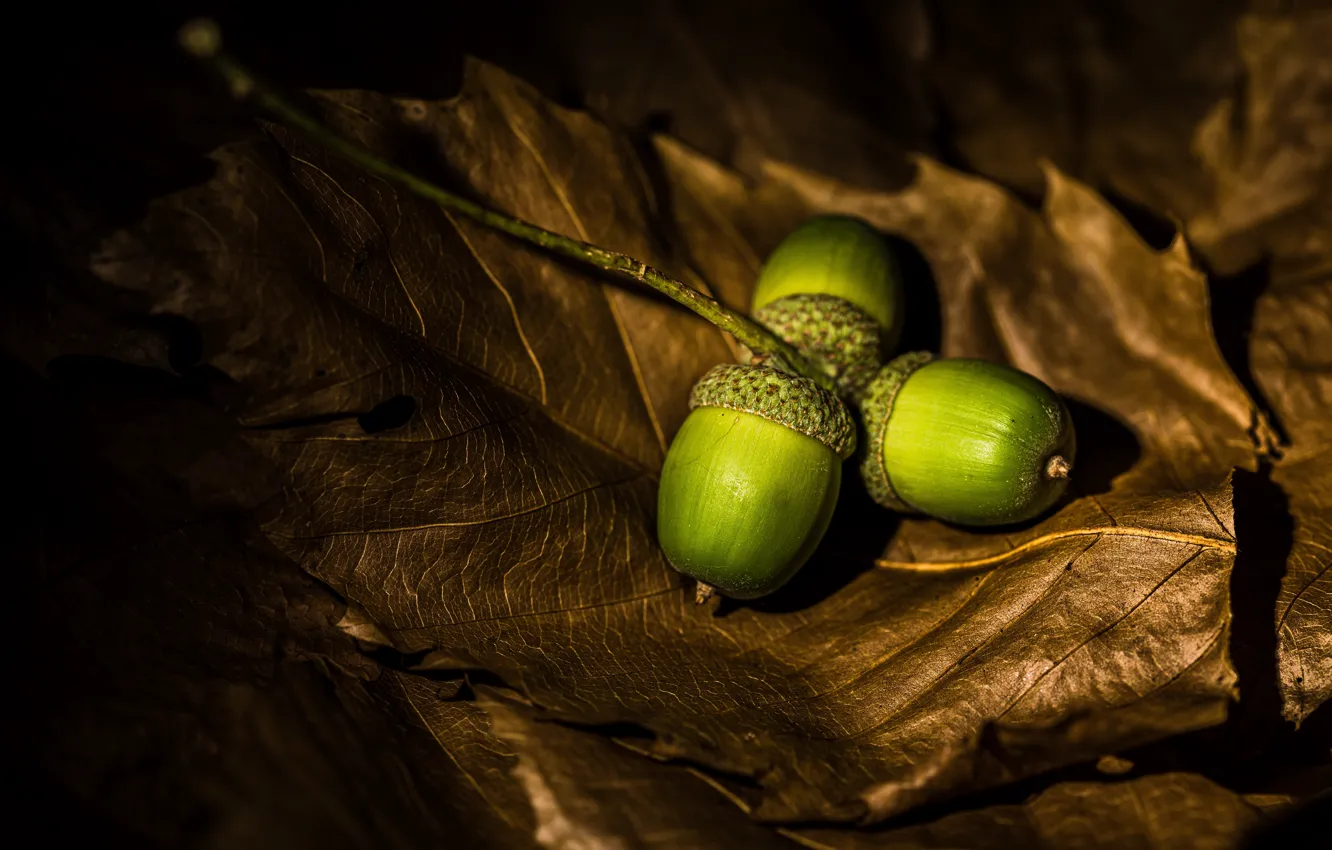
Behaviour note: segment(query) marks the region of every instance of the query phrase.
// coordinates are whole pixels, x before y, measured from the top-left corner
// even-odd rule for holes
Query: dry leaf
[[[1258,810],[1239,796],[1195,774],[1170,773],[1111,783],[1072,782],[1053,785],[1025,802],[965,810],[922,824],[869,831],[822,828],[763,828],[749,819],[753,790],[686,766],[653,762],[636,740],[613,740],[603,735],[541,720],[534,710],[499,691],[483,689],[481,705],[491,718],[490,733],[496,746],[510,749],[515,763],[508,777],[488,771],[478,775],[478,786],[491,789],[521,784],[537,814],[536,840],[544,847],[560,850],[642,847],[813,848],[817,850],[925,850],[929,848],[997,848],[1035,846],[1064,850],[1152,846],[1229,849],[1261,822]],[[460,711],[464,708],[423,694],[413,699],[428,714],[432,705]],[[441,742],[447,749],[457,735],[448,716],[440,718]],[[450,751],[450,759],[466,769],[480,763],[461,748]]]
[[[1284,572],[1275,601],[1279,683],[1285,717],[1300,723],[1332,696],[1332,575],[1328,572],[1332,561],[1332,275],[1302,279],[1276,280],[1256,304],[1251,349],[1253,375],[1291,443],[1274,469],[1273,480],[1284,490],[1294,525]]]
[[[1257,811],[1237,795],[1197,775],[1176,773],[1145,777],[1118,783],[1068,783],[1053,786],[1022,805],[995,806],[948,815],[930,824],[867,835],[848,832],[805,831],[800,834],[813,842],[810,846],[835,850],[916,850],[965,847],[980,850],[1020,847],[1040,847],[1061,850],[1107,850],[1131,847],[1187,847],[1196,850],[1222,850],[1239,846],[1239,838],[1261,822]]]
[[[1237,25],[1237,43],[1246,74],[1243,96],[1222,100],[1198,129],[1195,145],[1209,169],[1215,185],[1214,202],[1188,219],[1188,233],[1222,273],[1234,273],[1267,255],[1276,258],[1280,266],[1308,269],[1332,256],[1332,114],[1332,57],[1325,48],[1332,39],[1332,9],[1308,9],[1284,15],[1245,15]]]
[[[942,154],[982,175],[1034,194],[1044,188],[1040,162],[1048,159],[1076,179],[1116,192],[1163,215],[1185,220],[1210,203],[1213,187],[1207,171],[1190,146],[1196,129],[1220,100],[1233,93],[1242,69],[1235,45],[1235,21],[1247,4],[1241,0],[1191,0],[1168,5],[1133,0],[1073,5],[1050,0],[1022,0],[1009,6],[980,2],[951,3],[931,9],[940,44],[922,70],[937,94],[937,112],[948,129]]]
[[[512,775],[525,791],[537,820],[536,837],[541,846],[561,850],[619,850],[623,848],[795,848],[794,842],[753,821],[696,770],[655,763],[604,737],[552,723],[538,721],[534,710],[492,691],[484,693],[480,704],[491,717],[493,735],[514,750],[517,760]]]
[[[268,531],[292,556],[358,606],[404,652],[432,650],[431,665],[489,669],[555,715],[590,722],[633,720],[660,734],[660,749],[759,778],[767,792],[756,815],[771,820],[882,818],[919,803],[1221,720],[1234,685],[1226,653],[1228,573],[1234,550],[1226,469],[1252,462],[1247,401],[1207,352],[1179,354],[1162,338],[1136,360],[1135,387],[1103,390],[1122,407],[1203,379],[1220,397],[1188,394],[1160,428],[1142,427],[1159,470],[1142,479],[1203,488],[1150,498],[1120,494],[1082,501],[1019,537],[941,535],[931,550],[912,526],[914,555],[941,560],[976,559],[995,570],[941,575],[865,573],[835,594],[737,609],[720,618],[694,606],[654,545],[654,473],[693,378],[730,353],[720,335],[672,306],[607,284],[459,221],[275,131],[270,139],[218,152],[219,173],[208,185],[161,200],[142,227],[109,240],[94,265],[98,275],[200,323],[212,343],[210,362],[239,382],[252,443],[290,477]],[[474,64],[462,96],[440,106],[357,94],[318,96],[328,120],[388,156],[426,149],[486,202],[538,223],[671,267],[651,237],[658,205],[625,145],[585,116],[554,107],[494,68]],[[1177,256],[1140,253],[1134,268],[1191,286],[1193,274]],[[1158,332],[1203,333],[1187,286]],[[870,565],[866,554],[838,554],[835,541],[807,574],[854,572]],[[977,230],[996,245],[994,263],[1014,280],[1016,259],[1000,238]],[[989,220],[1004,233],[1032,226],[997,209]],[[876,511],[871,521],[882,552],[891,515]],[[1195,370],[1185,380],[1163,369],[1179,362]],[[731,298],[748,283],[718,282]],[[1198,459],[1179,451],[1180,445],[1207,447]],[[1119,278],[1083,275],[1102,288]],[[1025,366],[1046,363],[1035,346]]]
[[[901,151],[928,144],[931,120],[927,95],[914,65],[928,48],[929,25],[920,0],[868,4],[864,9],[847,3],[833,9],[813,0],[771,0],[758,12],[747,5],[652,1],[631,6],[597,0],[579,0],[564,6],[550,26],[566,73],[590,107],[631,128],[667,124],[671,133],[744,170],[770,156],[795,161],[846,179],[877,186],[898,182],[908,174]]]

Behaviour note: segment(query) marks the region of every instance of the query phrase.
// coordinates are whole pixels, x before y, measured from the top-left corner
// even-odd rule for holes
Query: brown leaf
[[[1174,773],[1146,777],[1118,783],[1068,783],[1053,786],[1022,805],[995,806],[948,815],[932,823],[870,835],[844,831],[801,831],[801,836],[812,842],[809,846],[838,850],[908,850],[964,847],[982,850],[1015,847],[1042,847],[1054,850],[1092,850],[1132,847],[1176,847],[1197,850],[1220,850],[1239,846],[1239,838],[1261,821],[1257,811],[1237,795],[1195,774]]]
[[[1328,249],[1332,148],[1327,44],[1332,35],[1332,14],[1323,3],[1190,2],[1161,5],[1133,0],[1089,5],[1035,1],[1016,4],[956,3],[930,10],[933,28],[943,35],[922,69],[936,93],[941,122],[953,129],[941,151],[977,173],[1034,194],[1044,189],[1040,163],[1048,159],[1079,180],[1117,192],[1148,217],[1168,217],[1181,224],[1213,268],[1229,275],[1267,255],[1299,267]]]
[[[470,829],[467,834],[473,840],[497,847],[537,847],[540,842],[538,815],[514,773],[519,765],[514,751],[492,731],[492,718],[477,702],[442,698],[439,687],[423,678],[394,671],[384,671],[380,691],[391,693],[396,719],[413,732],[400,737],[408,740],[418,731],[427,732],[433,745],[428,747],[412,740],[408,752],[423,770],[433,770],[437,776],[436,786],[452,786],[449,799],[444,801],[449,809],[469,815]]]
[[[492,719],[493,735],[513,749],[518,758],[511,777],[523,787],[537,820],[536,837],[541,846],[563,850],[614,850],[627,847],[696,848],[793,848],[798,845],[751,820],[698,771],[656,763],[608,739],[554,723],[540,722],[532,709],[493,691],[484,693],[481,704]]]
[[[1209,174],[1189,145],[1197,129],[1217,103],[1234,91],[1242,68],[1235,47],[1235,21],[1247,4],[1241,0],[1191,0],[1164,5],[1138,0],[1075,5],[1052,0],[1021,0],[1014,4],[966,2],[932,6],[932,21],[941,35],[923,70],[936,93],[938,110],[951,131],[946,138],[957,159],[975,172],[1034,194],[1045,184],[1040,163],[1047,159],[1080,181],[1112,190],[1161,214],[1185,220],[1207,206],[1213,190]]]
[[[1293,539],[1276,601],[1275,622],[1277,634],[1278,676],[1285,717],[1299,723],[1332,696],[1332,573],[1328,572],[1332,561],[1332,275],[1319,278],[1278,280],[1258,300],[1250,345],[1253,375],[1291,442],[1275,469],[1272,479],[1284,489],[1294,521]]]
[[[1195,145],[1206,164],[1216,187],[1213,203],[1188,219],[1188,233],[1222,273],[1233,273],[1269,254],[1284,267],[1306,268],[1332,257],[1332,129],[1332,57],[1325,48],[1332,39],[1332,9],[1308,9],[1284,15],[1245,15],[1237,24],[1237,43],[1246,74],[1242,97],[1222,99],[1198,129]]]
[[[1229,517],[1224,490],[1142,509],[1155,522],[1169,517],[1169,529],[1129,527],[1130,514],[1116,518],[1084,504],[1095,526],[1058,528],[1034,536],[1016,551],[976,560],[995,571],[933,576],[885,573],[865,576],[823,604],[781,618],[743,610],[716,621],[678,592],[639,601],[607,581],[601,598],[538,614],[501,615],[483,623],[414,595],[392,597],[382,611],[386,628],[411,650],[435,645],[440,661],[493,668],[558,715],[593,721],[635,719],[671,736],[670,751],[745,772],[759,771],[771,794],[758,813],[764,817],[848,816],[857,810],[823,803],[863,796],[872,814],[880,816],[959,788],[991,783],[1163,734],[1221,722],[1234,680],[1225,656],[1227,576],[1234,543],[1212,512]],[[338,585],[356,599],[373,596],[383,579],[357,573]],[[482,579],[469,590],[469,604],[478,605],[502,592]],[[396,562],[396,571],[409,586],[425,579],[411,562]],[[421,604],[421,614],[394,615]]]
[[[1177,351],[1166,338],[1115,338],[1136,383],[1131,391],[1084,380],[1087,393],[1135,417],[1156,461],[1137,481],[1167,481],[1182,492],[1150,498],[1120,492],[1079,502],[1020,535],[965,535],[918,523],[900,541],[914,560],[978,560],[974,572],[865,572],[834,595],[714,614],[695,606],[654,545],[654,477],[667,438],[682,419],[688,382],[730,352],[718,333],[669,305],[610,285],[473,227],[274,131],[268,140],[222,149],[211,183],[158,201],[143,226],[109,241],[94,265],[100,276],[199,322],[210,341],[210,362],[239,382],[251,442],[290,479],[267,533],[311,572],[358,605],[357,629],[371,622],[402,651],[432,650],[432,666],[491,669],[553,715],[589,722],[635,721],[660,734],[659,749],[760,778],[766,793],[756,815],[770,820],[882,818],[919,803],[1221,720],[1234,685],[1226,653],[1228,576],[1234,550],[1227,468],[1252,462],[1248,403],[1208,352]],[[625,145],[584,115],[555,108],[496,69],[474,64],[461,97],[438,105],[354,93],[317,96],[328,121],[390,157],[425,148],[487,202],[545,226],[671,267],[651,238],[657,206]],[[1006,196],[972,183],[995,207],[973,235],[1015,287],[1029,255],[1013,251],[1003,233],[1042,241],[1061,263],[1074,251],[1010,209]],[[1179,257],[1137,250],[1132,267],[1180,286],[1154,331],[1201,335],[1207,322],[1194,314],[1197,277]],[[837,553],[835,540],[807,574],[864,569],[869,558]],[[1063,341],[1102,330],[1090,308],[1069,311]],[[1119,278],[1092,264],[1079,278],[1088,299]],[[1022,364],[1069,376],[1031,340]],[[882,552],[889,515],[875,511],[868,523]],[[717,280],[724,297],[742,299],[747,280]],[[1125,297],[1115,308],[1152,318],[1151,306]],[[1069,188],[1076,209],[1058,221],[1081,222],[1078,187]],[[948,202],[916,187],[914,203]],[[1154,419],[1136,405],[1161,403]]]
[[[546,848],[691,847],[813,848],[817,850],[968,848],[1046,847],[1056,850],[1149,846],[1229,848],[1261,821],[1259,811],[1239,796],[1199,776],[1185,773],[1170,773],[1111,783],[1072,782],[1053,785],[1024,803],[970,809],[921,824],[870,831],[820,828],[768,829],[750,820],[752,790],[686,766],[655,762],[637,740],[617,740],[541,720],[534,710],[500,691],[483,689],[481,705],[492,720],[479,740],[492,736],[490,744],[479,749],[483,761],[496,747],[513,752],[511,772],[506,776],[490,770],[478,775],[478,785],[491,790],[520,784],[537,815],[536,838]],[[427,692],[411,697],[425,717],[441,709],[454,712],[437,718],[441,743],[447,750],[458,737],[451,720],[460,711],[483,713],[477,706],[440,702]],[[479,763],[471,750],[449,749],[449,758],[465,769]]]
[[[901,152],[927,144],[931,121],[925,90],[913,64],[928,49],[929,25],[920,0],[834,7],[810,0],[770,0],[759,15],[745,5],[653,1],[629,6],[604,0],[579,0],[563,5],[551,24],[553,41],[564,60],[561,69],[585,95],[590,107],[632,128],[668,122],[671,134],[684,138],[714,157],[747,171],[767,156],[795,161],[848,180],[877,186],[898,182],[909,174]]]

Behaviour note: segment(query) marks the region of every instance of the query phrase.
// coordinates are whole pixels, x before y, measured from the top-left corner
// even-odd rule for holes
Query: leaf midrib
[[[887,559],[878,559],[875,565],[882,569],[896,569],[921,572],[973,569],[994,565],[1038,548],[1061,540],[1087,536],[1121,536],[1180,543],[1218,550],[1233,555],[1237,550],[1235,540],[1203,535],[1195,535],[1143,527],[1117,526],[1071,529],[1043,534],[1003,552],[978,558],[946,561],[898,561]]]

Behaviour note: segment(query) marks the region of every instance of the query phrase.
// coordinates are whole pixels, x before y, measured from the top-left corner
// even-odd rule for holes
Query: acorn
[[[832,215],[810,218],[789,234],[776,248],[765,263],[755,287],[751,310],[756,320],[821,363],[828,362],[839,371],[862,376],[865,360],[873,359],[875,369],[898,343],[903,319],[903,294],[898,266],[890,248],[879,232],[863,220],[850,216]],[[825,320],[835,321],[842,335],[822,341]],[[802,317],[800,311],[808,306],[818,306],[824,315]],[[873,331],[878,340],[861,341],[860,335]],[[800,296],[822,296],[812,301],[789,301]],[[846,328],[856,328],[854,340],[846,335]],[[829,306],[834,299],[840,299],[841,308]],[[839,383],[848,382],[838,374]]]
[[[784,585],[806,562],[825,534],[838,498],[842,464],[855,450],[856,426],[847,408],[837,397],[806,378],[795,377],[767,366],[725,364],[715,367],[694,385],[689,402],[691,411],[673,440],[662,468],[658,500],[658,540],[674,568],[731,597],[747,599],[765,595]]]
[[[861,464],[861,475],[871,496],[882,505],[898,510],[921,513],[962,525],[987,526],[1023,522],[1042,514],[1064,494],[1075,457],[1075,434],[1068,409],[1056,392],[1033,376],[1007,366],[974,359],[936,359],[926,351],[903,355],[884,366],[859,399],[867,440]]]

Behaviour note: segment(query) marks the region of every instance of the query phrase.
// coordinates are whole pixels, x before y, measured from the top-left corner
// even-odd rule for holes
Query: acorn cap
[[[869,314],[844,298],[823,294],[797,294],[780,299],[754,310],[755,320],[822,366],[828,375],[837,381],[840,392],[847,397],[853,394],[874,377],[882,362],[882,335],[880,326]]]
[[[819,441],[844,460],[853,454],[856,444],[856,425],[848,409],[837,397],[806,378],[796,377],[766,366],[722,364],[710,370],[694,385],[689,402],[690,410],[702,407],[715,407],[753,414]]]
[[[917,511],[901,500],[896,493],[886,470],[880,460],[883,456],[888,420],[897,394],[906,380],[913,372],[935,358],[930,352],[920,351],[901,355],[883,366],[859,396],[858,403],[866,429],[867,442],[861,462],[862,479],[871,497],[879,504],[901,512],[912,513]]]

